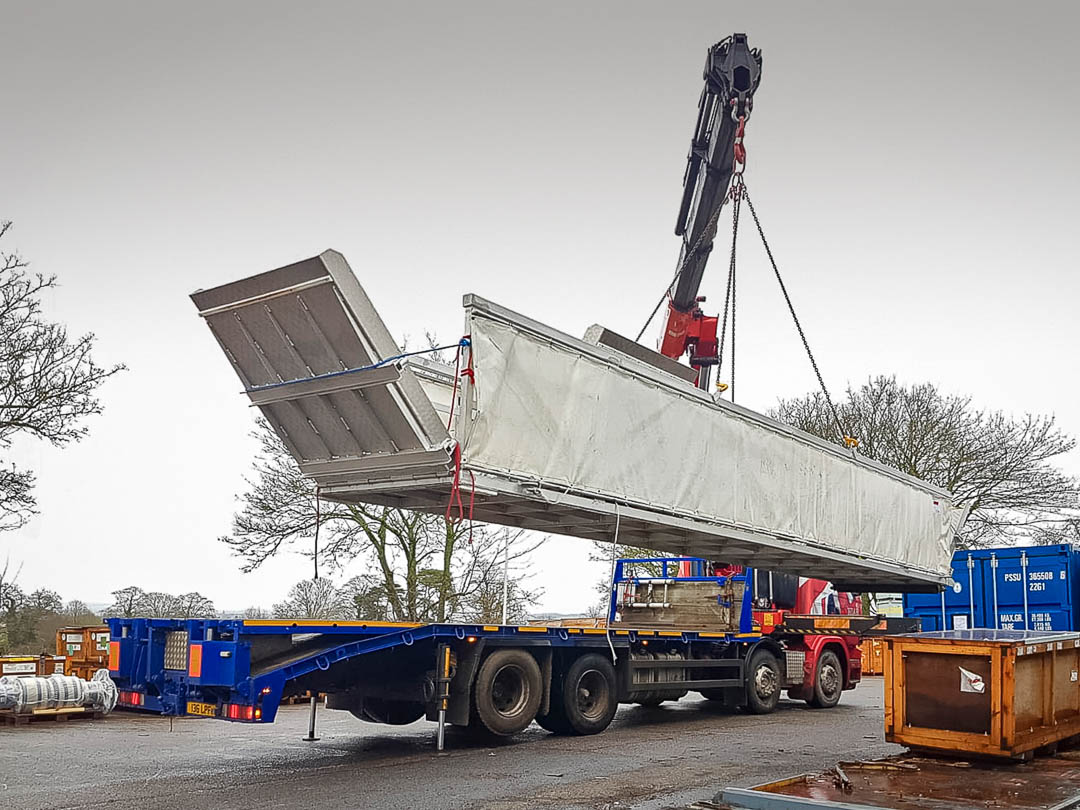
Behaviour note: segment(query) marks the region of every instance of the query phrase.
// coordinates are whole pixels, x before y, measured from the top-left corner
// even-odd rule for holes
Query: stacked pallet
[[[51,709],[39,709],[28,712],[19,713],[9,710],[0,710],[0,721],[8,726],[21,726],[44,721],[64,722],[73,719],[99,719],[104,717],[104,713],[90,707],[66,707]]]

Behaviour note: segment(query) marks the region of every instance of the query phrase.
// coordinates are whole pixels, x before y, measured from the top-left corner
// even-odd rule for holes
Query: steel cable
[[[818,365],[811,349],[775,260],[772,252],[753,204],[744,184],[741,193],[749,209],[784,298],[821,389],[828,408],[842,441],[848,445],[848,437],[843,428],[836,408],[829,393]]]

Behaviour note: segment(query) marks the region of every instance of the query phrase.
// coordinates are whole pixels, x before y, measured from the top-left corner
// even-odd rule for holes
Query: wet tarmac
[[[477,743],[451,726],[444,754],[434,751],[435,724],[422,721],[403,727],[364,724],[344,712],[320,710],[317,742],[303,742],[309,710],[305,705],[283,706],[274,725],[257,726],[191,718],[177,719],[119,713],[106,718],[0,729],[0,808],[26,810],[105,808],[112,810],[191,810],[195,808],[421,808],[435,810],[442,808],[587,808],[657,810],[712,799],[724,785],[751,786],[790,775],[828,768],[838,760],[868,759],[900,752],[902,748],[882,742],[883,692],[881,678],[869,678],[832,710],[814,711],[801,702],[782,702],[779,711],[766,717],[723,713],[695,694],[658,708],[622,707],[610,729],[595,737],[554,737],[535,725],[511,741],[494,745]]]

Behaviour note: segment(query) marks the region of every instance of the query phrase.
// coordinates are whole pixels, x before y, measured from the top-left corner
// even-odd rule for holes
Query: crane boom
[[[751,49],[745,34],[736,33],[709,48],[704,71],[705,84],[699,102],[699,109],[684,176],[683,189],[675,230],[682,239],[678,265],[679,270],[670,299],[668,320],[661,342],[661,354],[677,359],[690,350],[692,364],[699,367],[717,363],[716,318],[701,314],[698,292],[715,234],[715,216],[727,195],[734,169],[737,142],[746,119],[751,112],[753,96],[760,81],[762,58],[760,49]]]

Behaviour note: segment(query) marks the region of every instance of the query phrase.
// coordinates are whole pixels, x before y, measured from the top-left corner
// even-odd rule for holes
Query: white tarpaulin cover
[[[823,578],[851,589],[904,590],[932,587],[949,579],[953,536],[965,517],[947,493],[726,401],[717,401],[687,381],[609,347],[587,343],[474,296],[466,296],[466,331],[471,342],[461,361],[473,370],[472,381],[463,377],[450,432],[438,426],[447,416],[454,371],[431,361],[412,360],[371,368],[395,352],[389,333],[340,255],[329,251],[319,257],[193,296],[255,402],[283,437],[305,471],[320,483],[326,497],[442,512],[452,493],[454,441],[461,445],[461,495],[477,520],[609,541],[618,525],[620,543]]]

